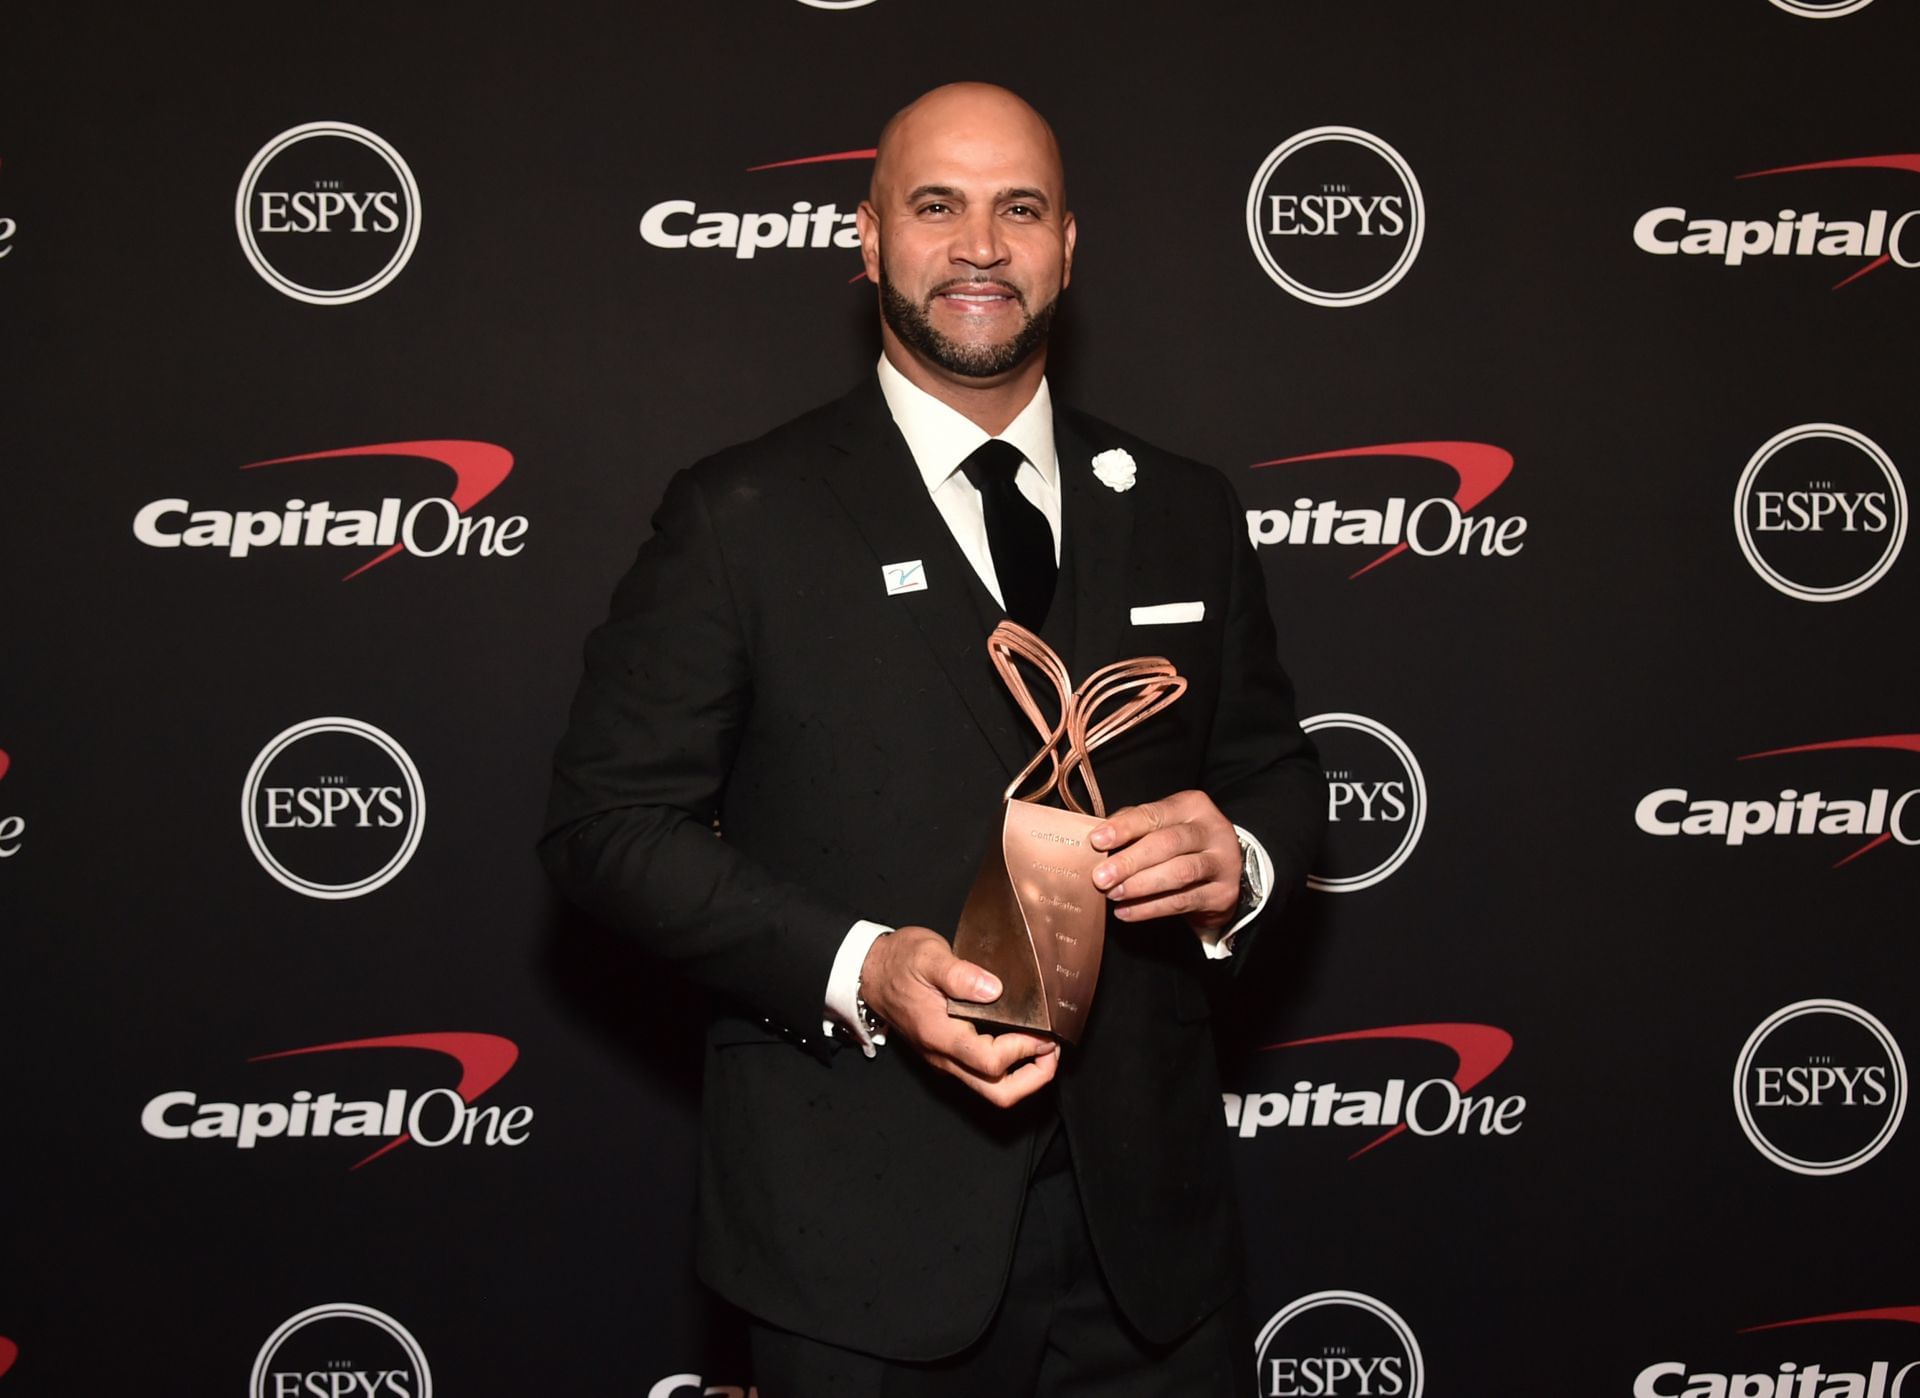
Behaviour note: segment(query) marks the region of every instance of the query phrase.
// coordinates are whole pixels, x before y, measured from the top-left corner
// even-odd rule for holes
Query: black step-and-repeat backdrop
[[[922,87],[965,75],[1027,93],[1059,127],[1083,237],[1052,371],[1057,393],[1232,476],[1332,784],[1329,846],[1222,1029],[1225,1101],[1250,1237],[1258,1393],[1272,1397],[1920,1398],[1908,1050],[1920,1051],[1914,919],[1920,740],[1908,486],[1920,464],[1913,336],[1920,285],[1920,149],[1911,0],[1696,0],[1683,4],[925,4],[915,0],[737,0],[731,4],[109,12],[29,5],[0,42],[0,440],[5,679],[0,691],[0,1240],[0,1394],[734,1395],[752,1384],[738,1337],[689,1272],[699,1005],[667,976],[556,904],[530,853],[580,651],[670,471],[839,392],[871,368],[877,345],[852,227],[879,124]]]

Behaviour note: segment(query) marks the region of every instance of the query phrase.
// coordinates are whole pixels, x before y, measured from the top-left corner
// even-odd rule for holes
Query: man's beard
[[[1027,313],[1024,298],[1018,299],[1023,313],[1022,325],[1013,337],[997,344],[962,344],[934,328],[922,306],[915,304],[890,281],[882,264],[880,280],[881,304],[884,321],[904,344],[938,366],[956,374],[973,378],[991,378],[1006,374],[1028,360],[1046,341],[1058,302],[1057,296],[1036,313]]]

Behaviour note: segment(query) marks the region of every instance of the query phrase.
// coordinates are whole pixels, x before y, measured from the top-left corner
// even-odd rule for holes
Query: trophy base
[[[1042,1034],[1077,1044],[1089,1013],[1103,949],[1107,899],[1092,883],[1092,872],[1107,856],[1091,847],[1087,836],[1105,820],[1016,799],[1006,802],[998,846],[989,849],[962,912],[953,941],[955,954],[992,972],[1002,983],[1002,996],[986,1004],[948,1000],[949,1014],[995,1027]]]

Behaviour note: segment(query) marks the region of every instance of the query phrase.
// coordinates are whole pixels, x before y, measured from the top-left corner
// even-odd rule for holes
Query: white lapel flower
[[[1133,457],[1123,449],[1115,448],[1099,452],[1092,459],[1092,468],[1097,478],[1108,487],[1118,492],[1125,492],[1134,486],[1137,468]]]

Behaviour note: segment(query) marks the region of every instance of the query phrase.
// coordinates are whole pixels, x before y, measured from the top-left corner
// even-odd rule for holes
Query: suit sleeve
[[[810,889],[782,879],[729,844],[716,829],[721,796],[753,698],[750,634],[740,614],[724,551],[695,472],[682,472],[671,481],[653,521],[655,531],[614,593],[608,620],[587,639],[584,674],[556,757],[541,858],[554,883],[577,905],[675,965],[696,982],[792,1033],[812,1037],[821,1022],[822,998],[836,951],[857,916]]]
[[[1264,575],[1245,530],[1244,515],[1230,485],[1221,480],[1232,561],[1220,689],[1210,737],[1203,786],[1230,821],[1251,833],[1267,851],[1275,868],[1272,892],[1261,911],[1235,934],[1233,955],[1222,963],[1236,971],[1243,967],[1254,940],[1303,884],[1319,849],[1327,813],[1326,784],[1315,747],[1299,726],[1292,683],[1280,663]]]

